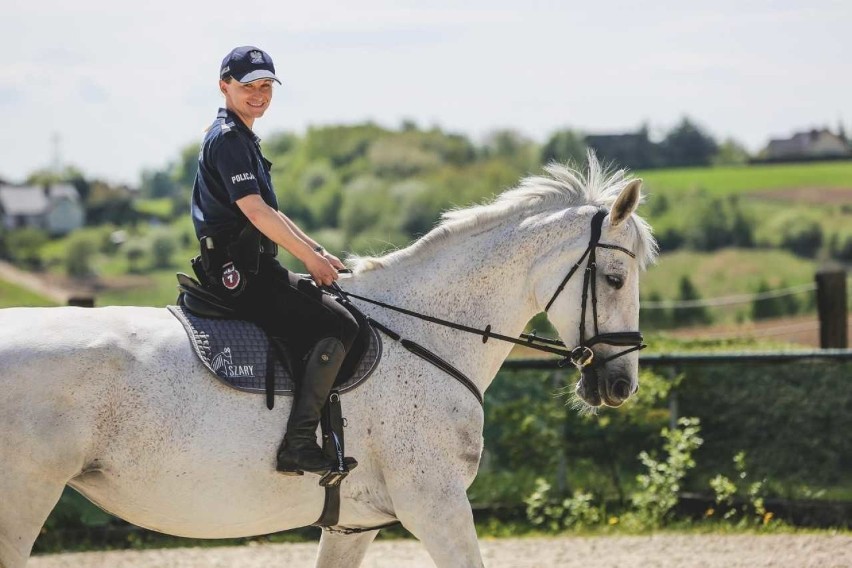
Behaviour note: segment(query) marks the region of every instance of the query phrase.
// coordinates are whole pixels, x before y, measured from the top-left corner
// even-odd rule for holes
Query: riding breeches
[[[272,335],[284,339],[288,344],[292,354],[300,358],[309,351],[320,339],[332,337],[340,340],[348,353],[360,329],[355,319],[336,297],[319,289],[312,280],[292,273],[280,265],[272,255],[260,255],[257,273],[227,274],[237,268],[212,264],[206,270],[209,282],[220,296],[227,297],[242,317],[255,322]]]

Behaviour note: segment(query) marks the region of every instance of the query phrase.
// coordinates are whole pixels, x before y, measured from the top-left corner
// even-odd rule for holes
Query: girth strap
[[[338,444],[342,450],[344,444],[344,426],[339,391],[332,390],[322,412],[321,419],[321,425],[323,445],[323,451],[326,456],[337,458]],[[319,519],[312,525],[323,527],[330,527],[338,524],[340,509],[340,484],[325,485],[325,496],[323,509]],[[334,436],[339,437],[335,442]]]

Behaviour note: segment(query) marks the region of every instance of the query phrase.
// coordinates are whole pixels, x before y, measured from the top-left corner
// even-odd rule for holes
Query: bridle
[[[591,237],[587,248],[562,281],[545,307],[545,313],[549,310],[566,285],[585,259],[587,259],[584,275],[579,328],[579,344],[567,355],[570,362],[580,369],[592,364],[595,360],[593,346],[601,343],[618,346],[631,346],[629,348],[597,362],[596,366],[601,366],[614,359],[646,347],[641,332],[635,331],[600,333],[598,326],[596,282],[596,248],[605,248],[617,250],[635,258],[635,254],[624,247],[599,242],[601,235],[603,221],[607,214],[607,210],[598,210],[593,217],[591,223]],[[586,318],[589,292],[591,291],[592,319],[594,327],[594,336],[586,340]]]
[[[587,259],[584,276],[579,333],[579,344],[571,350],[563,349],[553,346],[567,346],[561,340],[537,336],[534,330],[531,334],[521,334],[519,339],[492,332],[489,324],[484,330],[430,316],[351,293],[340,288],[337,283],[333,283],[331,289],[346,303],[350,297],[427,321],[462,331],[482,336],[483,344],[492,338],[563,356],[559,363],[560,368],[569,362],[581,369],[593,364],[599,367],[619,357],[645,348],[642,334],[638,331],[600,333],[598,327],[596,281],[596,248],[606,248],[620,251],[636,259],[634,253],[623,247],[599,242],[603,220],[607,214],[607,210],[599,210],[593,217],[591,223],[591,238],[584,253],[561,282],[545,308],[546,313],[584,260]],[[592,346],[602,344],[630,347],[604,359],[595,359]],[[591,291],[592,317],[595,335],[586,339],[586,317],[589,291]],[[372,324],[386,332],[399,336],[371,318],[368,318]]]

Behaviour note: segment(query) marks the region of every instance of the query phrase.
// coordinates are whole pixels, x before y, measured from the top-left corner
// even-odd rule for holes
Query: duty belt
[[[226,250],[228,245],[236,239],[237,235],[229,237],[221,235],[217,235],[212,237],[203,237],[200,242],[202,247],[208,250],[220,249],[221,250]],[[260,254],[268,254],[274,256],[278,255],[278,245],[270,239],[262,235],[259,242],[259,250]]]

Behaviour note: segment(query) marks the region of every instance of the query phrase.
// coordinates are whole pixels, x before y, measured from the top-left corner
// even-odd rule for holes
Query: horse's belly
[[[276,473],[267,456],[257,456],[255,463],[259,466],[252,472],[243,467],[218,463],[215,459],[191,468],[169,468],[154,475],[125,467],[119,472],[92,471],[75,478],[69,484],[101,508],[131,523],[161,532],[179,536],[201,538],[230,538],[270,533],[311,524],[317,520],[322,510],[323,494],[316,476],[286,477]]]

